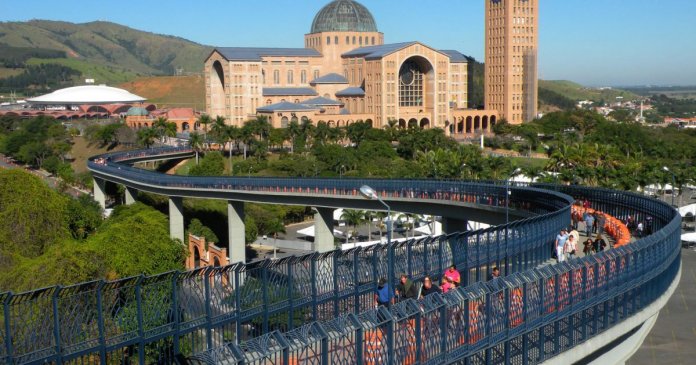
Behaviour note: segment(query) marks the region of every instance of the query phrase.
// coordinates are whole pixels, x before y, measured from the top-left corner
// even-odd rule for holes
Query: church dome
[[[345,32],[378,32],[374,18],[368,9],[358,2],[351,0],[335,0],[325,6],[318,12],[313,21],[310,34],[325,32],[347,31]]]

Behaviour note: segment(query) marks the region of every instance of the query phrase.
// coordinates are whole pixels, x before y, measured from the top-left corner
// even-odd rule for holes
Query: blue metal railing
[[[672,285],[680,266],[680,218],[674,209],[656,200],[632,194],[577,187],[562,187],[562,191],[579,198],[594,198],[593,205],[612,215],[651,216],[657,233],[626,246],[541,269],[531,269],[485,283],[478,282],[443,295],[433,294],[419,301],[409,300],[398,303],[390,311],[382,307],[358,314],[345,314],[333,320],[309,324],[286,333],[274,332],[243,343],[231,343],[199,353],[194,358],[207,363],[252,364],[344,363],[379,364],[448,364],[452,363],[519,364],[539,363],[557,355],[605,331],[650,305]]]
[[[668,277],[667,266],[678,252],[678,216],[665,204],[633,194],[565,186],[562,191],[577,198],[585,196],[610,215],[653,216],[656,233],[632,245],[566,265],[533,271],[534,266],[548,259],[556,232],[570,222],[568,198],[547,186],[513,188],[514,206],[540,215],[499,227],[384,246],[287,258],[274,262],[267,261],[105,282],[100,281],[67,287],[55,287],[20,294],[2,293],[3,308],[0,355],[7,363],[64,362],[109,363],[113,362],[170,363],[176,354],[207,356],[233,355],[227,360],[255,363],[257,357],[268,363],[287,363],[301,351],[331,363],[356,363],[366,363],[368,353],[376,352],[389,361],[398,348],[414,355],[410,359],[427,359],[439,364],[467,357],[475,362],[482,351],[485,362],[496,362],[497,354],[515,357],[518,342],[530,350],[540,343],[548,357],[567,348],[568,337],[548,335],[549,331],[561,331],[576,311],[605,305],[593,313],[594,323],[580,334],[586,337],[604,329],[649,302],[666,288],[654,283]],[[398,181],[301,179],[209,178],[167,177],[121,164],[133,156],[111,154],[105,163],[90,162],[90,169],[163,186],[184,181],[219,189],[222,183],[252,189],[285,186],[306,189],[334,189],[330,184],[340,185],[339,191],[346,193],[365,181],[385,193],[397,187],[420,193],[416,199],[451,199],[455,196],[474,196],[476,203],[495,205],[501,203],[501,186],[445,181],[402,180]],[[428,274],[437,277],[454,261],[463,273],[463,288],[447,295],[395,306],[392,311],[373,310],[375,282],[389,273],[406,272],[417,280]],[[480,283],[492,265],[503,267],[510,276],[494,283]],[[386,346],[365,348],[366,336],[373,336],[375,328],[385,331]],[[521,302],[516,290],[522,289],[523,316],[509,312],[510,304]],[[571,270],[580,271],[580,278],[587,278],[591,269],[595,282],[587,291],[588,280],[574,280]],[[626,306],[616,298],[627,294],[639,299]],[[471,324],[472,302],[482,317]],[[340,344],[351,351],[347,354],[330,351]],[[391,272],[386,257],[391,250],[395,259]],[[601,271],[607,274],[607,281],[599,280]],[[455,315],[460,321],[445,321]],[[187,153],[183,148],[170,153]],[[147,151],[154,156],[164,151]],[[219,346],[227,341],[237,345]]]

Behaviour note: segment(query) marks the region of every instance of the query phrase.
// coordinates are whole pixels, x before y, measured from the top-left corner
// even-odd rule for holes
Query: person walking
[[[420,298],[436,293],[441,293],[441,291],[440,287],[433,283],[431,278],[429,276],[425,276],[423,280],[423,284],[422,289],[420,294]]]
[[[400,281],[399,285],[397,285],[396,289],[396,293],[399,300],[412,299],[417,299],[417,287],[408,277],[404,272],[400,277]]]
[[[385,278],[379,278],[378,285],[376,291],[375,298],[377,306],[387,306],[391,303],[393,303],[394,296],[392,292],[390,287]]]
[[[604,232],[604,227],[606,223],[606,217],[604,213],[600,211],[597,214],[596,222],[597,226],[597,234],[601,236]]]
[[[561,262],[565,261],[564,249],[565,243],[567,240],[569,236],[566,229],[562,229],[560,233],[557,235],[556,240],[556,245],[555,250],[556,248],[556,254],[557,262]]]
[[[587,237],[591,237],[594,223],[594,216],[588,212],[585,212],[583,219],[585,223],[585,232]]]
[[[571,259],[575,257],[576,251],[576,241],[575,236],[571,235],[570,234],[568,238],[565,242],[564,248],[564,252],[567,254],[569,259]]]

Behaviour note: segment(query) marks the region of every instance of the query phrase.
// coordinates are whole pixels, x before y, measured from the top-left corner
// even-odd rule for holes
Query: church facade
[[[333,126],[344,126],[360,120],[371,122],[373,127],[381,128],[392,123],[402,127],[441,128],[453,136],[469,137],[489,132],[498,119],[498,111],[470,109],[468,101],[469,75],[468,58],[458,51],[436,49],[418,41],[386,44],[370,11],[355,0],[334,0],[321,9],[315,17],[309,33],[305,35],[303,48],[222,47],[214,49],[205,62],[206,92],[206,112],[212,116],[224,116],[229,124],[240,125],[258,115],[266,115],[274,127],[286,127],[290,122],[310,120],[315,123],[323,121]]]

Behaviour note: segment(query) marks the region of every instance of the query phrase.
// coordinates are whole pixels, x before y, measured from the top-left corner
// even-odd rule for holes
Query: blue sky
[[[540,77],[544,79],[567,79],[594,86],[651,84],[670,85],[696,85],[696,0],[540,0]],[[314,15],[328,0],[208,0],[198,1],[168,0],[113,1],[77,0],[35,0],[19,1],[1,0],[0,5],[0,21],[43,19],[83,22],[105,20],[152,32],[175,35],[208,45],[219,46],[276,46],[301,47]],[[483,9],[485,0],[361,0],[372,12],[387,43],[417,40],[437,48],[457,49],[482,61],[484,48]]]

